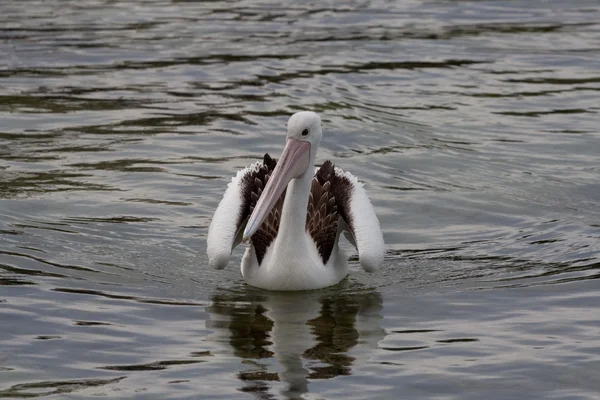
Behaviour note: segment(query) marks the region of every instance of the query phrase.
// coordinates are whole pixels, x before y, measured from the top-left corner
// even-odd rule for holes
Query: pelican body
[[[315,112],[304,111],[292,115],[287,124],[286,145],[278,162],[266,154],[264,159],[238,172],[229,184],[210,224],[207,242],[207,252],[210,267],[221,269],[227,266],[233,249],[241,242],[250,242],[240,264],[242,275],[249,285],[270,290],[307,290],[323,288],[340,282],[348,273],[347,257],[338,244],[341,233],[357,248],[361,267],[368,272],[376,271],[381,265],[384,257],[384,242],[376,214],[362,186],[352,174],[343,171],[327,161],[319,168],[314,169],[317,151],[322,138],[321,119]]]

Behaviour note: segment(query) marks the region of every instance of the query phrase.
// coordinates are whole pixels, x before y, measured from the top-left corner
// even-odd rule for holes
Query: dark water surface
[[[326,399],[599,399],[600,393],[600,2],[581,0],[517,1],[289,2],[212,1],[7,1],[0,4],[0,398],[222,399],[283,398]],[[235,171],[267,153],[280,154],[287,117],[302,108],[321,112],[326,132],[318,161],[330,158],[362,179],[380,217],[388,250],[383,269],[372,276],[361,271],[354,254],[349,278],[337,287],[306,293],[270,293],[246,287],[239,272],[239,254],[225,272],[209,270],[204,252],[208,223],[228,181]]]

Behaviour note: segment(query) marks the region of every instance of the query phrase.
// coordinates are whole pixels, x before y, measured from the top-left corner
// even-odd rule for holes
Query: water
[[[596,1],[435,1],[312,3],[308,2],[59,1],[12,1],[0,3],[0,398],[225,399],[422,399],[596,399],[600,397],[600,188],[599,171],[600,7]],[[353,255],[350,277],[338,286],[310,293],[269,293],[244,286],[239,270],[240,248],[226,271],[209,270],[204,252],[208,224],[225,186],[235,171],[267,153],[280,154],[287,117],[302,108],[322,114],[325,134],[319,156],[354,172],[365,184],[382,224],[388,252],[382,270],[372,276],[362,272]]]

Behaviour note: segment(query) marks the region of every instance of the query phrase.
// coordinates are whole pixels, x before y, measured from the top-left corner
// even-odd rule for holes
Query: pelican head
[[[308,111],[302,111],[292,115],[288,121],[285,147],[278,162],[259,199],[246,225],[243,236],[244,243],[259,229],[261,224],[265,220],[290,181],[301,177],[311,169],[316,157],[317,150],[322,138],[321,120],[318,114]]]
[[[309,111],[303,111],[293,114],[289,119],[287,125],[287,134],[286,139],[296,139],[304,142],[308,142],[311,146],[315,148],[315,155],[322,138],[321,119],[317,113]]]

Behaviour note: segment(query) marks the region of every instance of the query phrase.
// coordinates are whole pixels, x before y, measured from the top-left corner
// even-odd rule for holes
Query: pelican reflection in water
[[[353,291],[344,293],[322,292],[265,292],[246,287],[239,292],[222,290],[213,296],[211,303],[207,308],[209,315],[207,326],[214,333],[208,337],[218,343],[226,354],[231,352],[241,359],[238,377],[241,381],[239,390],[264,394],[280,390],[286,398],[297,398],[308,391],[309,380],[328,379],[352,374],[352,367],[366,362],[380,340],[384,338],[385,332],[380,325],[382,305],[382,298],[379,292],[372,290]]]

